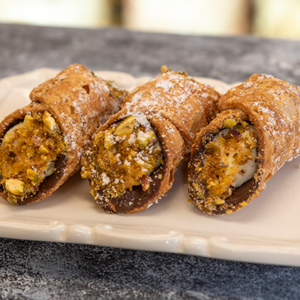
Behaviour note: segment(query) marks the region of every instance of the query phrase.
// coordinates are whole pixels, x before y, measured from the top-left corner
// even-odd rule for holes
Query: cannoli
[[[300,88],[269,75],[259,75],[255,74],[244,83],[227,91],[221,98],[219,103],[221,112],[211,123],[198,134],[192,147],[191,158],[189,165],[189,181],[188,186],[190,197],[199,209],[206,214],[215,215],[230,214],[246,206],[254,197],[258,197],[266,187],[266,183],[285,162],[294,158],[300,154]]]
[[[185,73],[181,72],[174,72],[163,67],[162,72],[154,79],[137,88],[124,99],[121,111],[111,117],[95,134],[89,148],[82,158],[82,178],[89,178],[91,193],[98,204],[108,213],[133,213],[141,211],[149,207],[170,189],[174,180],[174,174],[180,162],[189,156],[192,143],[196,133],[213,119],[218,111],[219,93],[209,86],[197,82]]]
[[[94,76],[94,74],[79,64],[70,66],[51,79],[34,88],[30,94],[31,103],[7,116],[0,124],[0,195],[12,204],[21,205],[30,204],[42,200],[50,195],[73,174],[80,168],[80,159],[89,142],[91,137],[96,130],[107,117],[119,110],[122,102],[127,93],[119,89],[111,82],[107,82]]]

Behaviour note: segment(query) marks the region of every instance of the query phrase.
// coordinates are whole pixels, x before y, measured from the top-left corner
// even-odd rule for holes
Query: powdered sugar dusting
[[[243,84],[244,88],[247,88],[245,89],[252,87],[253,86],[253,82],[249,81],[250,82],[246,82]]]
[[[161,118],[165,118],[175,125],[181,133],[187,144],[190,144],[194,137],[197,131],[193,132],[192,129],[194,130],[193,123],[194,114],[198,111],[202,111],[207,108],[208,115],[202,114],[202,118],[209,118],[209,114],[214,115],[214,110],[216,110],[216,103],[218,99],[217,95],[212,93],[212,88],[207,85],[200,84],[185,74],[173,72],[167,72],[158,75],[155,79],[149,82],[152,88],[136,89],[131,95],[132,98],[125,102],[123,108],[126,112],[124,116],[132,115],[138,118],[143,118],[146,119],[155,116]],[[142,119],[138,121],[143,124]],[[211,94],[216,97],[210,97]]]
[[[107,114],[111,115],[120,109],[121,99],[113,96],[107,82],[99,79],[81,65],[76,64],[70,66],[57,75],[55,78],[45,82],[33,90],[30,96],[33,102],[39,102],[46,106],[59,124],[64,135],[64,139],[68,145],[69,158],[73,159],[73,164],[77,167],[83,152],[89,144],[91,136],[101,123]],[[52,96],[61,92],[59,96]]]
[[[173,87],[173,83],[171,81],[165,80],[163,81],[157,82],[156,84],[156,88],[162,87],[163,88],[165,92],[167,92]]]
[[[268,165],[264,165],[264,176],[269,178],[284,165],[284,163],[291,160],[300,154],[300,90],[297,86],[291,85],[284,81],[276,78],[270,75],[253,75],[243,84],[235,89],[237,90],[230,96],[230,105],[241,108],[249,114],[250,120],[254,122],[259,136],[259,152],[264,161],[268,161]],[[264,184],[262,179],[260,190],[262,190]]]
[[[108,174],[102,173],[101,176],[102,180],[105,185],[109,184],[110,180],[108,176],[106,175]]]

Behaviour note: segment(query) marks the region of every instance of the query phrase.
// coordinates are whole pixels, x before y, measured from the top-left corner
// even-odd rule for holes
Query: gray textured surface
[[[244,80],[255,72],[260,73],[271,74],[295,84],[300,84],[300,73],[299,42],[279,40],[271,40],[248,36],[236,38],[223,38],[171,35],[149,34],[128,31],[116,28],[112,29],[94,30],[50,28],[0,24],[0,78],[28,71],[42,67],[63,68],[75,62],[80,63],[93,70],[112,70],[128,72],[136,76],[149,75],[154,75],[158,73],[161,66],[165,64],[175,70],[183,70],[194,76],[210,77],[222,80],[229,83]]]
[[[185,299],[189,300],[204,299],[296,299],[300,299],[300,268],[282,267],[241,263],[174,254],[156,253],[92,246],[35,242],[0,239],[0,256],[1,260],[0,279],[1,285],[0,296],[5,299],[129,299],[165,299],[174,300]]]
[[[147,252],[81,245],[48,243],[0,239],[0,299],[175,299],[300,299],[300,268],[283,267],[233,262],[173,254]],[[165,64],[175,70],[184,70],[195,76],[212,77],[228,82],[240,81],[255,73],[273,74],[294,84],[300,84],[300,42],[292,41],[267,40],[254,37],[225,38],[166,35],[138,33],[117,29],[91,30],[36,27],[0,24],[0,78],[25,72],[42,67],[49,67],[61,69],[75,62],[80,63],[93,70],[112,70],[128,72],[136,76],[157,74],[161,66]]]

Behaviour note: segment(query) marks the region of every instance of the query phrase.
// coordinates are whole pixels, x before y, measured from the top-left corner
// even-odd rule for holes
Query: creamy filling
[[[219,145],[221,151],[220,156],[222,157],[222,161],[228,166],[225,172],[225,176],[228,176],[232,178],[231,186],[237,188],[249,180],[252,179],[257,170],[257,165],[255,162],[257,155],[257,147],[251,148],[251,155],[245,164],[241,165],[239,163],[233,156],[237,153],[236,149],[230,148],[232,149],[225,149],[222,137],[227,135],[231,129],[223,129],[217,134],[213,140],[218,147]],[[250,130],[256,131],[252,124],[251,126],[241,134],[240,138],[244,140],[249,136]],[[247,151],[247,145],[242,142],[239,145],[239,151]]]
[[[194,190],[200,202],[209,210],[217,210],[216,206],[220,205],[226,207],[225,200],[232,195],[234,191],[250,179],[254,178],[257,171],[257,166],[256,159],[258,158],[257,141],[257,134],[255,128],[247,122],[243,121],[237,124],[233,119],[224,120],[223,128],[212,139],[208,141],[204,139],[204,148],[202,154],[202,158],[193,164],[195,169],[196,180],[193,183]]]
[[[151,174],[164,162],[162,151],[159,140],[149,122],[144,119],[142,123],[133,116],[129,116],[121,121],[120,123],[111,125],[107,130],[100,132],[95,136],[92,151],[88,151],[82,158],[82,170],[81,174],[83,178],[88,178],[91,183],[91,194],[97,199],[99,190],[107,198],[116,198],[124,195],[127,190],[132,190],[134,186],[142,185],[143,191],[147,191],[151,184]]]
[[[67,151],[67,145],[54,118],[46,110],[44,113],[40,112],[25,116],[24,120],[8,130],[2,140],[0,147],[0,184],[8,196],[8,200],[14,204],[18,201],[23,201],[28,195],[37,193],[40,185],[46,178],[54,173],[55,169],[55,165],[58,155],[66,155]]]
[[[24,122],[20,122],[20,123],[14,126],[7,131],[3,139],[3,144],[4,144],[8,141],[12,141],[13,139],[13,143],[17,148],[18,144],[18,140],[15,138],[17,135],[17,131],[23,131],[27,129],[26,123],[25,125]],[[43,168],[44,173],[43,171],[40,175],[43,181],[46,177],[53,175],[55,168],[55,162],[47,161],[46,164],[45,168]]]

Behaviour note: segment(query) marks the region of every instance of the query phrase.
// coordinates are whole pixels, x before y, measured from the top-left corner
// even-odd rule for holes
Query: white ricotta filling
[[[224,129],[219,132],[215,137],[213,141],[220,147],[221,151],[221,156],[227,158],[224,162],[229,166],[226,171],[226,173],[231,174],[232,171],[237,171],[236,175],[233,179],[233,182],[230,184],[234,187],[237,188],[247,181],[253,177],[257,170],[257,164],[255,163],[255,159],[257,156],[257,148],[252,148],[252,159],[249,159],[246,164],[242,165],[236,164],[233,157],[236,152],[232,151],[225,150],[223,146],[219,143],[218,138],[227,134],[230,129]],[[250,129],[255,130],[255,129],[251,124],[248,129],[241,135],[244,137],[248,134]],[[240,143],[240,148],[246,148],[246,145],[244,143]],[[225,151],[230,154],[227,156],[225,155]]]

